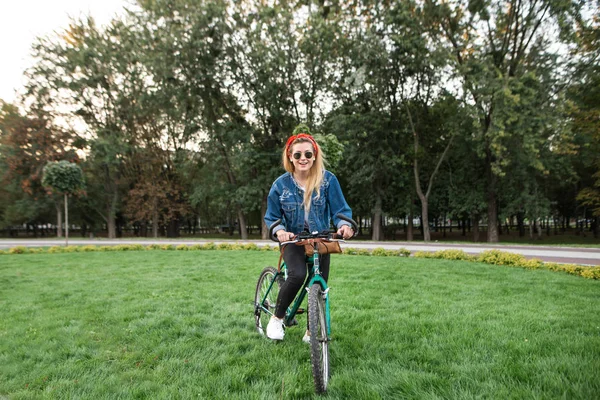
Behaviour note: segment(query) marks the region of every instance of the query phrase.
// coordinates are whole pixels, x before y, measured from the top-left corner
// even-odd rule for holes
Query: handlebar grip
[[[269,230],[269,236],[272,241],[279,242],[279,241],[276,236],[275,236],[273,231],[275,227],[276,227],[280,224],[282,220],[280,219],[279,219],[274,222],[274,223],[270,225]]]
[[[340,213],[336,214],[336,217],[340,219],[350,223],[352,227],[354,233],[353,237],[357,236],[358,234],[358,225],[353,219],[346,216]]]

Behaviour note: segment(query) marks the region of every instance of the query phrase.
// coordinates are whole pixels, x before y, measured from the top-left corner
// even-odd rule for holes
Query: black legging
[[[306,257],[303,246],[297,246],[293,244],[289,244],[284,247],[283,258],[287,267],[288,276],[280,289],[276,305],[275,316],[278,318],[284,318],[287,309],[294,299],[296,295],[303,285],[307,276],[307,272]],[[319,257],[320,263],[320,273],[327,283],[330,264],[330,254],[324,254]]]

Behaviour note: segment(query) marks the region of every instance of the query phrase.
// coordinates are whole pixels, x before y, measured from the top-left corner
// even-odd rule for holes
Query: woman
[[[345,200],[338,181],[334,174],[324,169],[324,159],[321,149],[311,135],[301,133],[289,138],[283,151],[283,163],[286,173],[277,178],[270,189],[266,214],[264,219],[267,226],[271,226],[276,220],[281,219],[282,223],[273,230],[279,242],[288,241],[303,230],[311,232],[328,230],[332,217],[338,233],[346,239],[352,237],[354,233],[349,223],[334,216],[340,213],[351,219],[352,212]],[[276,340],[283,340],[284,334],[283,319],[287,309],[304,283],[307,273],[304,246],[289,245],[284,247],[283,256],[288,269],[288,277],[280,289],[274,316],[270,320],[266,331],[267,337]],[[323,277],[327,282],[330,263],[330,254],[325,254],[320,257],[320,269]],[[302,341],[309,342],[308,329]]]

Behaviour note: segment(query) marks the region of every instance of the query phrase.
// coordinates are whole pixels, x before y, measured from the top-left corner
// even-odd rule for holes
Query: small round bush
[[[28,252],[28,250],[26,247],[22,246],[17,246],[9,249],[9,254],[24,254]]]

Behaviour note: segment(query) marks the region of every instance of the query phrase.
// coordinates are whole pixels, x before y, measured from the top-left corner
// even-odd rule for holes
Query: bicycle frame
[[[295,317],[298,312],[303,301],[307,293],[313,285],[313,284],[318,283],[321,287],[325,295],[326,320],[327,324],[327,332],[328,338],[331,334],[329,295],[329,288],[325,280],[321,275],[320,268],[319,255],[317,251],[315,251],[312,257],[307,256],[306,259],[309,269],[309,273],[302,290],[300,291],[291,305],[288,309],[284,318],[284,322],[286,326],[292,325]],[[266,293],[264,298],[261,301],[260,306],[267,314],[274,315],[271,311],[263,307],[266,298],[270,292],[278,276],[282,274],[287,278],[286,273],[286,266],[284,261],[281,268],[273,278]]]

